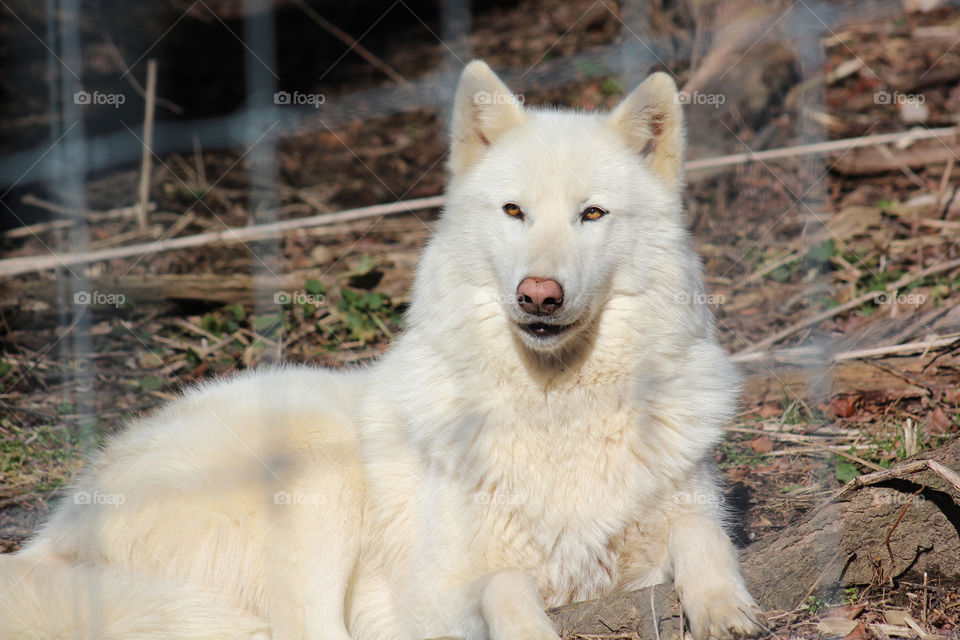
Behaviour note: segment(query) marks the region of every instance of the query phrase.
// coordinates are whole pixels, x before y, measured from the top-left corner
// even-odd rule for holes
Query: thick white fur
[[[699,303],[702,275],[681,216],[683,124],[671,79],[655,74],[610,115],[522,109],[486,65],[474,62],[465,69],[455,105],[447,208],[418,268],[407,330],[378,364],[348,374],[297,368],[255,372],[205,385],[131,427],[110,444],[76,484],[88,505],[69,497],[33,541],[14,557],[0,558],[0,638],[250,638],[267,622],[273,639],[400,640],[456,635],[470,639],[556,639],[544,608],[673,579],[695,637],[726,637],[755,632],[755,606],[740,577],[734,549],[721,527],[722,509],[708,460],[735,405],[738,377],[716,340],[712,315]],[[577,325],[557,339],[541,341],[520,330],[515,288],[526,276],[552,277],[565,288],[558,321]],[[610,211],[600,220],[581,222],[580,212],[590,205]],[[525,219],[510,218],[501,209],[507,201],[521,206]]]

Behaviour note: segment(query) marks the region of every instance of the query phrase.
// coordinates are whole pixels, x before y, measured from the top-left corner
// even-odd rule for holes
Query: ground
[[[960,202],[956,201],[956,143],[922,139],[906,145],[869,146],[690,170],[686,205],[724,344],[747,374],[741,408],[715,458],[742,519],[737,540],[744,545],[791,524],[850,479],[942,443],[960,431],[960,265]],[[189,382],[269,362],[294,361],[340,366],[375,358],[402,327],[411,272],[439,211],[429,210],[309,228],[250,243],[151,253],[76,267],[96,305],[69,299],[57,285],[68,274],[46,271],[0,281],[0,533],[0,550],[15,550],[49,510],[89,452],[130,418],[170,399]],[[844,20],[817,41],[817,54],[801,56],[775,37],[797,5],[775,8],[742,43],[730,28],[757,15],[682,4],[657,4],[646,19],[596,1],[504,3],[476,14],[469,42],[472,54],[513,73],[526,103],[609,109],[631,88],[621,76],[605,75],[589,65],[591,53],[656,36],[658,42],[692,42],[695,61],[670,59],[663,65],[689,90],[690,159],[922,128],[954,126],[960,111],[959,11],[955,8]],[[444,181],[445,112],[428,104],[280,139],[271,215],[284,219],[442,193]],[[150,196],[156,207],[142,231],[130,215],[108,214],[83,230],[93,250],[251,223],[249,150],[234,147],[161,155],[154,167]],[[905,611],[933,634],[956,634],[960,596],[954,583],[851,590],[832,602],[808,601],[771,619],[776,636],[852,635],[847,638],[880,637],[879,621],[903,629]],[[432,60],[449,55],[445,47],[414,23],[401,47],[381,47],[376,55],[408,80],[423,77]],[[137,172],[134,166],[94,174],[86,186],[88,208],[100,212],[135,203]],[[65,228],[43,223],[31,234],[8,230],[0,239],[5,258],[41,254],[70,240]],[[347,57],[331,95],[389,85],[362,57]],[[578,72],[553,82],[524,79],[521,72],[581,55]],[[694,38],[704,14],[731,45]],[[817,626],[826,613],[855,620],[854,629],[831,632]],[[802,321],[822,311],[825,318],[808,326]]]

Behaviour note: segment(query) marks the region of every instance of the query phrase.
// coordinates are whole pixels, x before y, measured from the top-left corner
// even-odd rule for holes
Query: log
[[[631,635],[635,633],[642,638],[669,640],[682,637],[681,612],[676,596],[669,585],[658,585],[647,589],[615,595],[600,599],[549,609],[547,613],[561,637],[600,635]]]
[[[319,279],[330,291],[337,283],[333,277],[324,274],[322,270],[316,269],[276,276],[253,277],[245,274],[222,275],[218,274],[165,274],[144,276],[130,275],[119,278],[112,276],[93,277],[80,281],[85,291],[124,295],[124,302],[155,303],[171,300],[202,302],[213,305],[236,304],[270,301],[277,291],[300,291],[308,279]],[[57,304],[62,293],[54,281],[33,280],[7,281],[0,288],[0,306],[17,306],[24,296],[45,301],[50,304]],[[113,302],[104,302],[102,306],[109,306]]]
[[[747,547],[740,555],[743,573],[751,592],[765,611],[793,611],[811,595],[839,601],[843,588],[878,586],[901,580],[921,582],[925,572],[930,580],[960,581],[960,492],[956,487],[960,481],[952,471],[960,468],[960,439],[955,439],[941,447],[921,453],[887,471],[860,477],[794,524]],[[552,609],[547,612],[563,637],[582,635],[629,635],[636,633],[640,638],[668,640],[680,637],[680,607],[668,584]]]
[[[933,580],[960,581],[960,496],[949,480],[927,468],[913,471],[908,461],[897,466],[889,478],[873,485],[845,490],[795,524],[751,545],[741,557],[744,573],[752,592],[765,609],[791,609],[801,603],[807,590],[820,597],[836,597],[840,590],[850,587],[889,584],[898,580],[922,581],[924,572]],[[951,469],[960,468],[960,439],[954,439],[951,443],[917,455],[910,461],[933,460]]]
[[[829,168],[833,171],[848,176],[866,176],[898,171],[905,167],[916,169],[937,165],[943,165],[960,153],[960,146],[953,144],[949,145],[941,143],[936,145],[926,144],[918,144],[909,149],[897,152],[889,157],[875,150],[869,149],[854,151],[840,158]]]

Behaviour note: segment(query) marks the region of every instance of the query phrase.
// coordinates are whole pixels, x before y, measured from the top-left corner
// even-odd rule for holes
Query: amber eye
[[[522,220],[524,218],[524,214],[518,205],[512,202],[507,202],[502,208],[504,212],[508,215],[512,217],[517,218]]]
[[[601,208],[594,206],[590,206],[584,210],[581,214],[581,221],[592,221],[597,220],[602,217],[608,213],[607,211]]]

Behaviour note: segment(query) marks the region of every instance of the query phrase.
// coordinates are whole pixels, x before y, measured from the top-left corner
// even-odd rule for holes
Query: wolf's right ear
[[[621,133],[632,147],[645,159],[652,170],[671,188],[680,187],[683,179],[683,163],[685,140],[685,130],[682,111],[676,85],[671,77],[665,73],[659,72],[651,75],[623,100],[609,117],[608,123]]]
[[[520,124],[525,118],[519,99],[508,89],[487,64],[481,61],[473,61],[463,69],[456,92],[452,122],[452,138],[450,154],[450,169],[455,174],[463,172],[477,159],[484,149],[492,144],[506,131]]]

